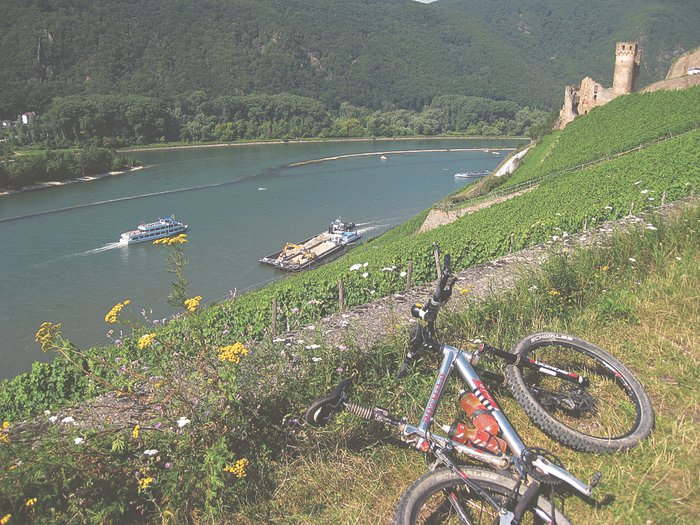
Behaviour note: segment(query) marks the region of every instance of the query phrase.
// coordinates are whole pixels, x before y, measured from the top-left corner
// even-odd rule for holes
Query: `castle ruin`
[[[616,45],[614,70],[612,88],[606,88],[588,76],[582,80],[579,86],[566,86],[563,105],[559,116],[558,129],[562,129],[578,116],[586,114],[595,107],[606,104],[618,96],[633,92],[636,79],[638,75],[641,58],[641,51],[637,42],[618,42]]]

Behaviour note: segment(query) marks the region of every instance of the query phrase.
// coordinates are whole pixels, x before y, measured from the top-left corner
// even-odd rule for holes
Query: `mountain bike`
[[[560,460],[551,452],[525,444],[481,379],[507,384],[515,398],[536,426],[549,436],[575,450],[599,453],[610,453],[631,448],[649,435],[654,423],[654,413],[649,399],[639,381],[625,365],[605,351],[575,336],[553,332],[527,335],[508,352],[476,340],[472,352],[439,342],[435,323],[440,309],[450,298],[456,278],[451,273],[450,256],[445,256],[443,270],[434,293],[426,305],[416,304],[410,310],[419,321],[411,331],[408,351],[397,375],[403,377],[414,360],[427,352],[442,354],[442,360],[431,394],[418,424],[396,417],[381,407],[366,407],[349,400],[352,378],[345,379],[327,395],[313,402],[303,417],[311,426],[328,423],[332,415],[341,410],[388,425],[398,431],[402,441],[435,458],[432,469],[413,483],[400,498],[394,520],[397,525],[421,523],[498,523],[502,525],[524,523],[570,523],[555,504],[554,496],[557,485],[566,485],[588,499],[601,477],[601,472],[595,472],[589,482],[583,482],[567,471]],[[435,416],[451,375],[455,370],[467,385],[459,399],[472,425],[457,421],[449,427],[435,428]],[[475,368],[486,353],[505,361],[505,375],[481,368],[479,376]],[[487,465],[490,469],[466,465],[460,457]]]

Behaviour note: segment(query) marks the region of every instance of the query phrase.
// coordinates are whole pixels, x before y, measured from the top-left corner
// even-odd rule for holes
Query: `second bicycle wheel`
[[[499,523],[501,505],[508,503],[515,505],[514,493],[517,481],[509,477],[484,469],[472,467],[461,467],[469,480],[485,492],[492,501],[487,501],[474,490],[466,485],[458,475],[445,468],[441,468],[427,473],[413,483],[403,494],[398,504],[393,525],[448,524],[458,524],[469,523],[475,525]],[[553,523],[560,525],[571,525],[560,510],[555,508],[552,503],[542,496],[537,496],[520,521],[522,525]],[[527,487],[522,484],[519,489],[519,497],[523,494]],[[456,508],[465,516],[461,519]]]
[[[537,427],[554,439],[576,450],[603,453],[631,448],[649,435],[655,422],[651,403],[639,381],[625,365],[605,351],[582,339],[564,334],[540,333],[526,336],[511,351],[520,357],[518,364],[506,366],[507,382],[514,396]],[[582,382],[572,381],[570,377],[582,377]]]

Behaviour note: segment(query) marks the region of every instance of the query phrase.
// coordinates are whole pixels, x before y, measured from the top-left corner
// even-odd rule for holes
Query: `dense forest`
[[[128,0],[6,0],[0,20],[0,118],[11,119],[26,111],[44,112],[56,96],[126,94],[168,99],[201,90],[210,97],[289,94],[310,97],[335,110],[344,102],[374,110],[421,110],[441,95],[461,95],[513,101],[522,106],[551,110],[560,104],[562,86],[590,74],[605,83],[610,75],[615,40],[639,40],[646,49],[641,81],[661,79],[673,56],[698,44],[696,28],[692,24],[699,19],[697,2],[634,0],[619,5],[595,0],[582,10],[579,3],[569,0],[551,6],[543,0],[494,0],[487,3],[470,0],[443,0],[427,5],[408,0]]]

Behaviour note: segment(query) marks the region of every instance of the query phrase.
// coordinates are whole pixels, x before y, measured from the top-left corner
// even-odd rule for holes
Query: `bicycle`
[[[602,474],[596,471],[588,483],[581,481],[566,470],[558,458],[546,450],[526,446],[482,381],[475,367],[487,352],[506,362],[505,375],[481,369],[482,376],[508,385],[514,397],[537,427],[554,439],[573,449],[587,452],[608,453],[631,448],[649,435],[654,423],[654,413],[648,397],[639,381],[625,365],[605,351],[575,336],[556,333],[531,334],[520,341],[509,352],[477,341],[475,351],[467,351],[439,342],[435,325],[440,308],[450,299],[456,278],[452,275],[450,257],[445,255],[443,271],[434,293],[426,305],[415,304],[411,309],[412,316],[424,322],[415,325],[409,339],[409,349],[397,375],[403,378],[412,361],[426,352],[441,353],[443,357],[431,394],[418,424],[397,418],[381,407],[370,408],[350,401],[348,395],[353,379],[345,379],[328,395],[313,402],[304,415],[305,422],[314,425],[326,424],[335,412],[344,410],[369,420],[374,420],[397,429],[402,440],[422,452],[431,454],[435,459],[432,469],[413,483],[400,498],[394,519],[396,525],[423,523],[483,523],[516,524],[525,522],[565,524],[570,522],[553,501],[555,486],[564,484],[589,499]],[[463,393],[474,428],[456,422],[442,434],[434,429],[435,416],[451,374],[456,369],[468,387]],[[457,463],[454,453],[490,466],[492,470]]]

